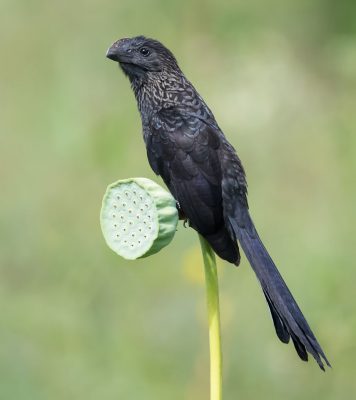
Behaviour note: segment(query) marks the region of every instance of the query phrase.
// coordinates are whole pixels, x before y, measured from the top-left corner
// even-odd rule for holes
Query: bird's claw
[[[184,221],[183,224],[184,228],[190,227],[191,226],[190,223],[189,219],[185,218],[184,217]]]

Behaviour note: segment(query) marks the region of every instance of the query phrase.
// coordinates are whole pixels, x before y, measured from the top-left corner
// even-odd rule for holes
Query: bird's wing
[[[145,137],[148,159],[153,170],[162,177],[168,187],[178,202],[183,212],[190,222],[192,226],[202,234],[208,234],[215,231],[224,224],[222,208],[221,175],[220,163],[217,151],[221,143],[215,131],[196,117],[180,111],[173,107],[159,111],[151,121],[149,134]]]

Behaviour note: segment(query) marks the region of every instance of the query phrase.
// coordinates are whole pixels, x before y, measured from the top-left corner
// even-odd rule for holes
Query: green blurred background
[[[176,55],[182,68],[214,111],[217,120],[244,162],[250,185],[249,204],[261,234],[334,367],[323,374],[314,362],[306,364],[299,360],[292,346],[283,345],[276,338],[269,312],[255,278],[244,258],[239,270],[220,261],[225,399],[349,399],[356,395],[355,233],[356,113],[356,2],[324,0],[215,1],[113,0],[62,1],[0,0],[0,168],[1,190],[0,233],[0,398],[8,400],[77,399],[172,399],[199,400],[208,399],[208,350],[205,301],[201,262],[196,232],[180,226],[173,243],[159,254],[140,261],[126,262],[107,249],[99,228],[98,212],[107,183],[127,176],[144,176],[155,179],[146,159],[138,112],[129,84],[115,64],[105,59],[106,48],[117,38],[142,34],[162,40]]]

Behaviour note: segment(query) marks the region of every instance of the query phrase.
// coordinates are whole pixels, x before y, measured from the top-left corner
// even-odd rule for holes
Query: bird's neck
[[[196,96],[197,94],[191,85],[180,71],[175,72],[169,71],[163,71],[158,74],[148,72],[144,78],[138,78],[131,80],[131,85],[135,95],[141,115],[151,115],[166,107],[182,104],[183,99],[189,92],[191,96]]]

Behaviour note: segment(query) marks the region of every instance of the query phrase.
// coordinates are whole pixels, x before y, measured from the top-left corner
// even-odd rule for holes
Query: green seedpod
[[[175,200],[171,194],[156,183],[146,178],[131,178],[120,180],[108,186],[102,202],[100,217],[101,228],[107,245],[115,252],[124,258],[130,260],[149,256],[159,251],[171,242],[176,231],[178,222],[178,213]]]

